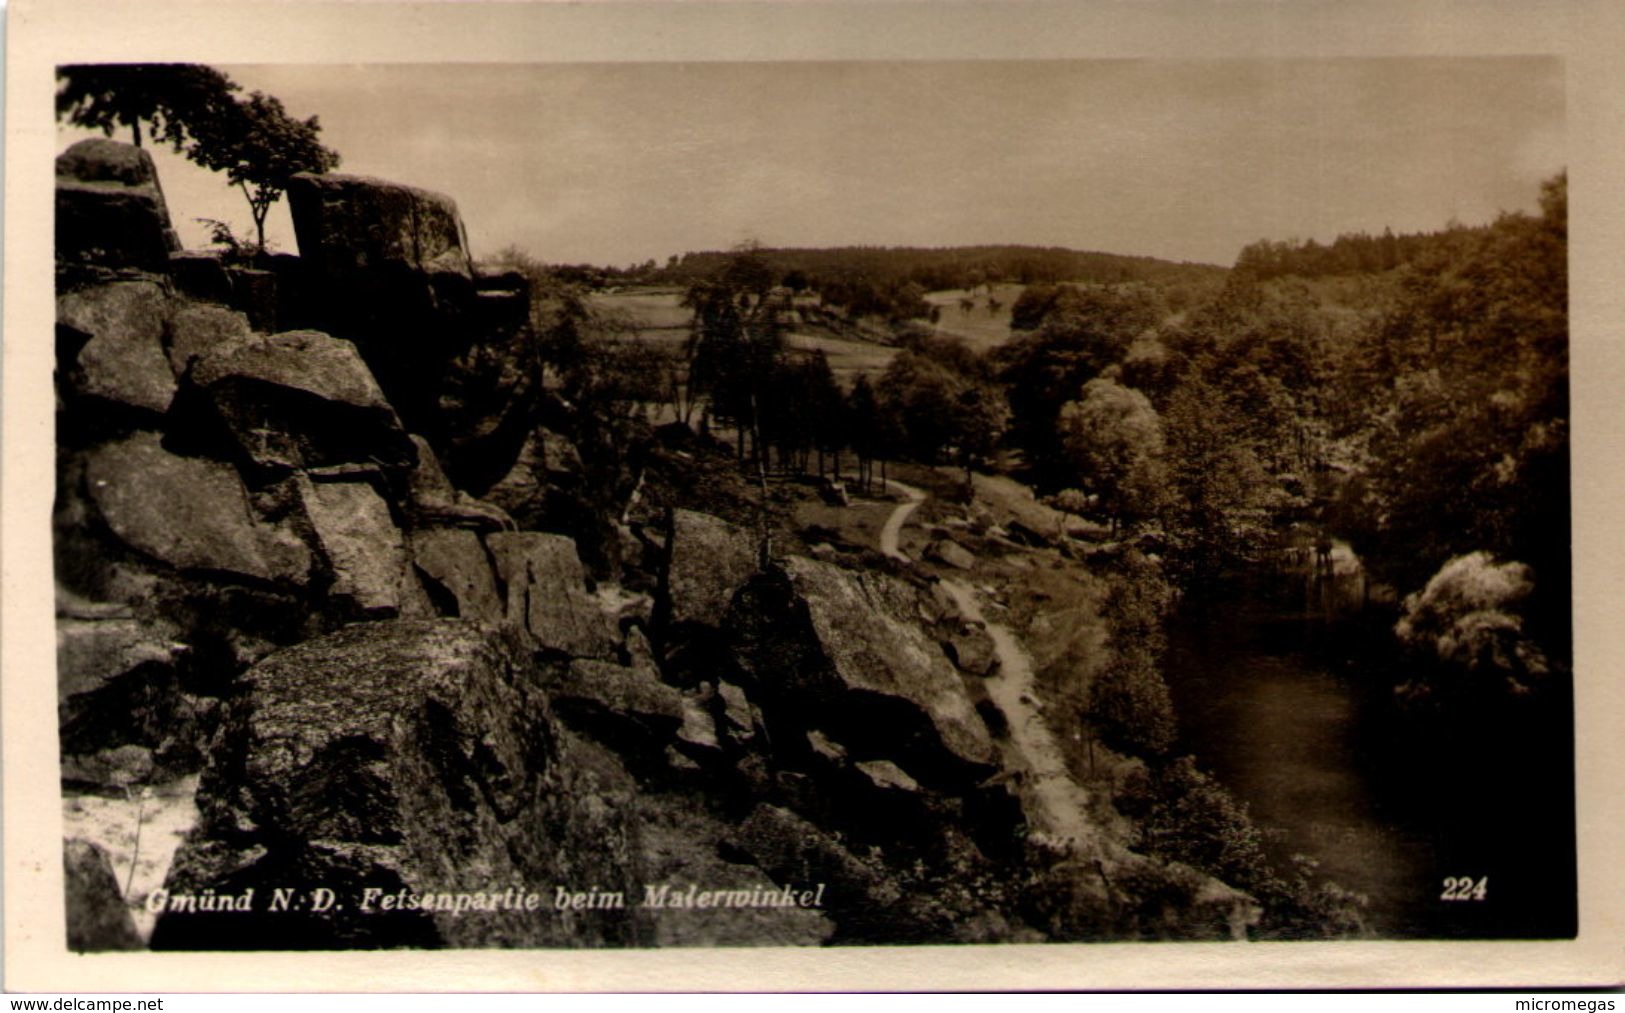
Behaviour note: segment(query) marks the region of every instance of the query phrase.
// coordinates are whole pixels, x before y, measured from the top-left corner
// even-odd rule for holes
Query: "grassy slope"
[[[641,341],[677,347],[689,337],[690,311],[680,306],[681,292],[668,289],[628,289],[611,293],[596,293],[588,298],[592,306],[626,322]],[[848,387],[863,373],[873,377],[883,372],[897,353],[896,348],[832,334],[817,326],[790,330],[785,339],[788,348],[811,355],[815,350],[824,352],[837,379]]]
[[[996,311],[990,311],[987,288],[978,288],[974,293],[975,307],[968,311],[961,308],[960,299],[972,294],[964,290],[951,290],[926,293],[925,300],[940,309],[940,317],[936,326],[938,334],[961,338],[978,352],[984,352],[1007,341],[1010,336],[1011,308],[1025,286],[1017,284],[998,284],[993,286],[992,300],[1002,304]]]

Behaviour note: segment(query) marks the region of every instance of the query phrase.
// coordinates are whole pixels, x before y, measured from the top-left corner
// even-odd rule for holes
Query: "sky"
[[[770,246],[1031,244],[1231,265],[1241,247],[1260,238],[1331,240],[1344,231],[1419,231],[1492,220],[1498,212],[1536,209],[1539,183],[1565,167],[1564,63],[1556,57],[1171,61],[1151,60],[222,66],[245,89],[274,93],[296,117],[320,115],[323,141],[344,157],[339,171],[377,176],[444,192],[458,201],[476,258],[492,258],[511,244],[546,262],[622,265],[754,240]],[[253,234],[246,202],[218,176],[159,151],[159,170],[176,225],[188,247],[207,245],[199,216],[227,220],[242,234]],[[284,200],[272,213],[267,235],[277,249],[296,250]],[[63,146],[84,133],[62,130]]]

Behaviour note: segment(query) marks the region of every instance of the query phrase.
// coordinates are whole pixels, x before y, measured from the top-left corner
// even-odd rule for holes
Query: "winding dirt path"
[[[886,555],[904,561],[909,561],[909,557],[899,550],[899,538],[901,530],[908,517],[928,496],[924,491],[896,480],[888,479],[887,484],[908,497],[908,501],[897,506],[884,524],[880,537],[880,551]]]
[[[1085,814],[1089,795],[1068,773],[1060,746],[1039,711],[1033,692],[1035,678],[1030,656],[1006,626],[986,620],[971,588],[959,581],[944,578],[941,584],[967,619],[982,623],[992,640],[999,663],[998,675],[984,680],[988,693],[1009,722],[1009,738],[1016,767],[1022,774],[1020,785],[1025,810],[1036,830],[1070,850],[1095,836],[1095,829]]]
[[[973,588],[957,579],[943,577],[939,581],[966,619],[983,624],[992,640],[999,665],[997,675],[984,681],[989,695],[1010,724],[1004,753],[1007,769],[1017,773],[1023,807],[1033,828],[1053,843],[1074,851],[1099,834],[1087,817],[1088,794],[1068,773],[1060,746],[1039,711],[1033,692],[1035,677],[1030,656],[1008,627],[986,620]],[[881,532],[880,550],[890,557],[908,561],[897,545],[903,524],[927,497],[924,491],[891,479],[889,484],[909,498],[896,507]]]

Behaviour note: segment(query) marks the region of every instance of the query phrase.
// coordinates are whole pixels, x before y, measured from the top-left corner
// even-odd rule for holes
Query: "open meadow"
[[[675,289],[628,289],[622,291],[593,293],[588,300],[592,307],[622,322],[639,340],[667,347],[680,346],[689,336],[690,311],[680,305],[682,293]],[[895,347],[838,336],[816,326],[793,327],[784,337],[788,349],[809,355],[820,350],[824,353],[837,379],[844,388],[850,388],[859,375],[867,374],[873,379],[883,373],[899,350]]]
[[[1023,284],[992,284],[990,294],[989,287],[980,286],[973,290],[958,289],[929,292],[923,297],[927,302],[941,310],[936,327],[938,334],[962,339],[980,353],[1003,344],[1010,339],[1011,308],[1023,290]],[[966,308],[965,300],[970,300],[970,308]]]

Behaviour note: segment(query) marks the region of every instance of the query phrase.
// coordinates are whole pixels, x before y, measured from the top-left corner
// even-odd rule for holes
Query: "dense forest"
[[[1361,232],[1339,235],[1331,244],[1323,245],[1312,239],[1304,241],[1282,241],[1260,240],[1244,248],[1238,256],[1235,267],[1261,280],[1287,276],[1315,277],[1383,272],[1414,261],[1437,243],[1444,233],[1396,235],[1386,228],[1380,237]],[[1444,232],[1466,231],[1462,225],[1452,225]]]

